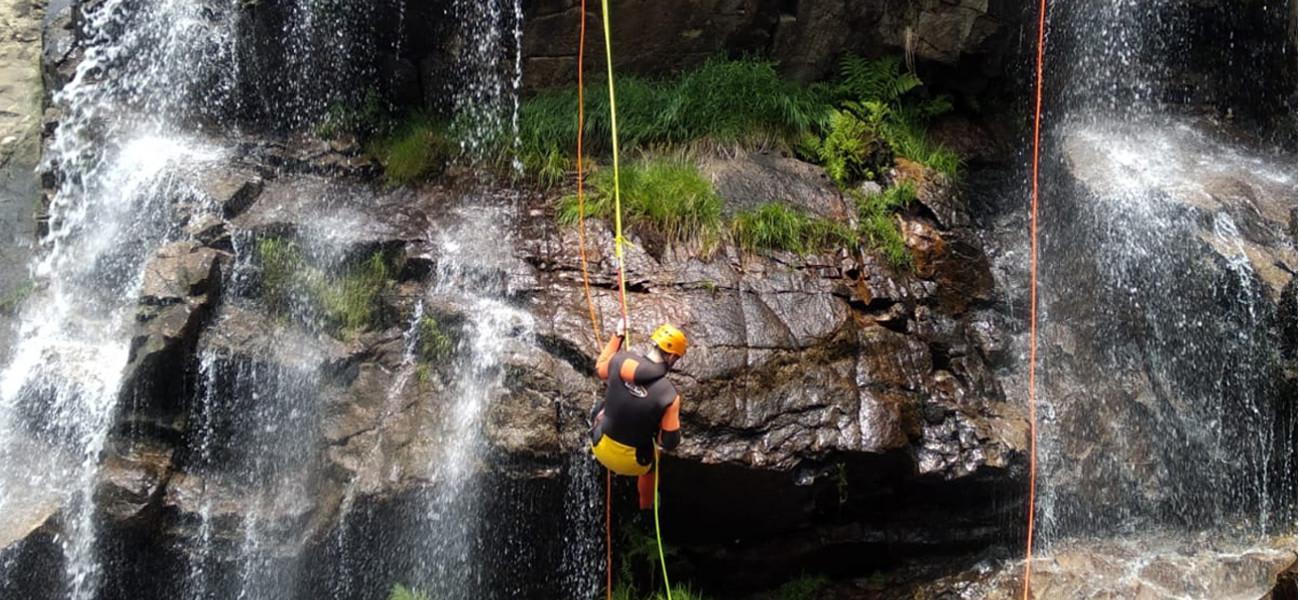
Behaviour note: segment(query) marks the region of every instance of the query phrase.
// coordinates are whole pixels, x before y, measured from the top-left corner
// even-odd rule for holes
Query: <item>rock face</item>
[[[1098,530],[1145,521],[1204,525],[1230,519],[1244,507],[1270,527],[1275,509],[1287,514],[1294,505],[1294,453],[1287,450],[1295,427],[1293,341],[1284,338],[1296,316],[1287,299],[1296,284],[1293,222],[1295,169],[1287,160],[1243,159],[1243,148],[1202,123],[1172,120],[1064,124],[1058,133],[1064,160],[1048,167],[1046,193],[1054,199],[1042,216],[1048,230],[1043,248],[1042,396],[1051,399],[1053,418],[1045,432],[1045,473],[1055,496],[1054,525],[1059,533]],[[1231,508],[1213,499],[1229,493],[1238,495]],[[1096,516],[1100,505],[1108,516]]]
[[[776,60],[785,74],[805,81],[825,76],[843,52],[874,54],[907,52],[919,59],[949,66],[965,65],[986,79],[999,73],[1008,30],[1015,30],[1017,6],[996,0],[925,1],[910,3],[875,1],[851,2],[809,1],[782,3],[759,0],[721,0],[706,2],[670,2],[651,5],[634,2],[610,2],[612,35],[616,42],[615,60],[623,72],[655,73],[692,66],[718,54],[766,56]],[[524,86],[533,88],[572,82],[576,72],[578,3],[572,0],[554,0],[531,3],[525,13]],[[589,14],[588,31],[599,31],[599,7]],[[590,68],[604,64],[589,47]]]
[[[42,11],[40,5],[28,0],[6,0],[0,3],[0,362],[5,362],[10,344],[10,316],[28,293],[27,260],[36,241],[36,230],[33,215],[40,194],[34,170],[40,157],[40,129],[42,109],[41,52],[41,27]]]
[[[1063,600],[1081,598],[1138,598],[1156,600],[1183,598],[1216,598],[1239,600],[1265,600],[1290,596],[1280,595],[1288,584],[1288,573],[1294,572],[1296,561],[1294,537],[1279,538],[1255,547],[1225,552],[1206,551],[1205,548],[1223,548],[1222,542],[1205,539],[1172,540],[1154,537],[1149,539],[1130,539],[1078,544],[1054,551],[1051,556],[1035,559],[1031,567],[1031,597],[1046,600]],[[920,586],[897,595],[886,593],[881,597],[901,600],[919,597],[949,600],[1008,600],[1021,597],[1024,565],[1012,563],[1002,567],[985,564],[964,573]]]

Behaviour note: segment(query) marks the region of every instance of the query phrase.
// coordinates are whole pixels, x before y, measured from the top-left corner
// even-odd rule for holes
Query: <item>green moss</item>
[[[695,242],[706,248],[718,243],[722,229],[722,201],[709,182],[701,176],[693,162],[684,159],[657,158],[629,163],[621,171],[621,190],[624,228],[640,228],[659,236],[668,244]],[[615,207],[613,169],[602,169],[591,175],[586,206],[587,217],[613,220]],[[557,216],[562,224],[575,224],[579,218],[576,197],[568,196],[562,199]]]
[[[412,114],[394,126],[388,134],[375,137],[368,144],[368,150],[380,163],[383,167],[386,180],[392,185],[408,185],[425,180],[441,172],[456,153],[456,145],[452,140],[445,125],[435,119],[419,114]]]
[[[770,202],[748,211],[737,214],[732,221],[732,238],[743,249],[750,252],[763,251],[785,251],[797,254],[808,254],[832,249],[838,247],[856,245],[857,240],[850,228],[834,221],[809,215],[799,210],[778,202]]]
[[[388,261],[383,251],[376,251],[364,260],[347,267],[340,277],[317,279],[321,282],[313,289],[327,325],[334,331],[348,335],[381,323],[383,306],[382,295],[388,289],[392,275]]]
[[[307,261],[301,249],[292,241],[284,238],[268,237],[257,241],[255,248],[257,262],[260,267],[260,289],[262,301],[271,313],[302,319],[319,318],[331,334],[349,336],[362,330],[383,325],[386,321],[382,294],[387,291],[396,272],[388,256],[382,251],[375,251],[364,259],[346,264],[334,274],[329,274]]]
[[[423,316],[418,323],[418,347],[420,358],[428,362],[435,362],[444,360],[450,356],[455,346],[455,340],[444,328],[439,320],[430,316]]]
[[[430,596],[422,592],[411,589],[401,584],[395,584],[390,591],[388,600],[431,600]]]
[[[819,597],[819,593],[830,583],[825,577],[804,575],[796,579],[785,583],[776,590],[774,600],[815,600]]]
[[[29,279],[21,282],[0,296],[0,314],[15,314],[22,305],[32,294],[35,290],[35,282]]]

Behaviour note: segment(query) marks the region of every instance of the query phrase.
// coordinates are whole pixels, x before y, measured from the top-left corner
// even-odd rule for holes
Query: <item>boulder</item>
[[[146,408],[145,412],[158,411],[165,414],[174,414],[185,390],[184,369],[190,360],[202,326],[220,294],[221,270],[226,254],[193,241],[172,242],[159,248],[145,265],[133,335],[122,387],[123,398]],[[122,418],[132,418],[130,414],[121,414]]]

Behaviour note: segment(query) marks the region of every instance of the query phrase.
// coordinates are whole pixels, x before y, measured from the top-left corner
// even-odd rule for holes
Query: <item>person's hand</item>
[[[616,335],[621,338],[625,338],[628,328],[628,323],[626,317],[620,317],[616,325]]]

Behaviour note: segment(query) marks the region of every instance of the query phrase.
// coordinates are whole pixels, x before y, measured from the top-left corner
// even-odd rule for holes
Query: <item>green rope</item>
[[[655,468],[654,511],[654,519],[656,538],[660,563],[665,585],[665,592],[667,600],[672,600],[672,590],[667,571],[660,528],[659,511],[659,478],[660,474],[659,453],[657,447],[655,450]]]

